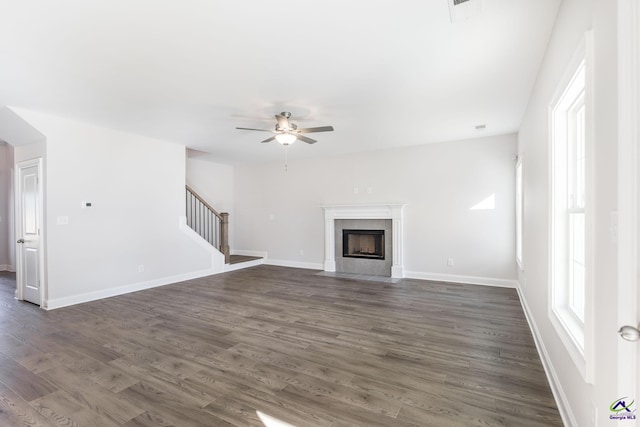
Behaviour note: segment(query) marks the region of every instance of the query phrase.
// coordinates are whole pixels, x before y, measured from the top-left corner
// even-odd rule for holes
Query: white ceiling
[[[447,0],[308,0],[234,0],[0,0],[0,104],[37,110],[175,142],[212,154],[219,162],[236,163],[281,159],[283,148],[276,143],[260,144],[270,134],[237,130],[236,126],[272,129],[275,124],[274,113],[290,111],[299,127],[334,125],[335,132],[308,135],[320,141],[313,145],[295,143],[288,152],[291,157],[319,156],[517,132],[561,0],[484,0],[481,15],[451,24]],[[486,130],[478,132],[474,126],[486,123]]]

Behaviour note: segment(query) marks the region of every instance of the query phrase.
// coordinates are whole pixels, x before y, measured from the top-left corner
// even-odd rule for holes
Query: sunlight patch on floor
[[[263,413],[260,411],[256,411],[256,413],[261,421],[264,425],[266,427],[296,427],[293,425],[285,422]]]

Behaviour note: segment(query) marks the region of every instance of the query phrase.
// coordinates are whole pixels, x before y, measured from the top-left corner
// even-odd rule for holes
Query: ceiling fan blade
[[[263,143],[267,143],[272,141],[275,140],[275,136],[273,136],[271,137],[266,139],[260,142]]]
[[[316,140],[300,135],[296,135],[297,139],[301,141],[305,142],[309,144],[313,144],[317,142]]]
[[[331,126],[323,126],[321,127],[315,127],[309,128],[299,129],[296,131],[300,133],[304,133],[321,132],[332,131],[335,129]]]
[[[271,132],[275,132],[272,130],[260,129],[250,128],[240,127],[236,127],[236,129],[245,130],[258,131]]]

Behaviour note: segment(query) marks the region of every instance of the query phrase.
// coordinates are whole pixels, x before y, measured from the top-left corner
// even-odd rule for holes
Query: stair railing
[[[228,213],[219,213],[210,205],[196,192],[188,185],[186,187],[186,209],[187,225],[202,237],[224,254],[226,264],[230,263],[230,252],[228,238]]]

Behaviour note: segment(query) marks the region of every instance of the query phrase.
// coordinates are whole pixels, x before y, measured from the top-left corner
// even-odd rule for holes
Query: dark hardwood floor
[[[261,415],[296,426],[557,426],[562,424],[514,289],[407,280],[392,284],[315,275],[315,271],[268,266],[260,266],[47,312],[31,304],[14,300],[14,276],[0,272],[0,426],[276,426]]]

